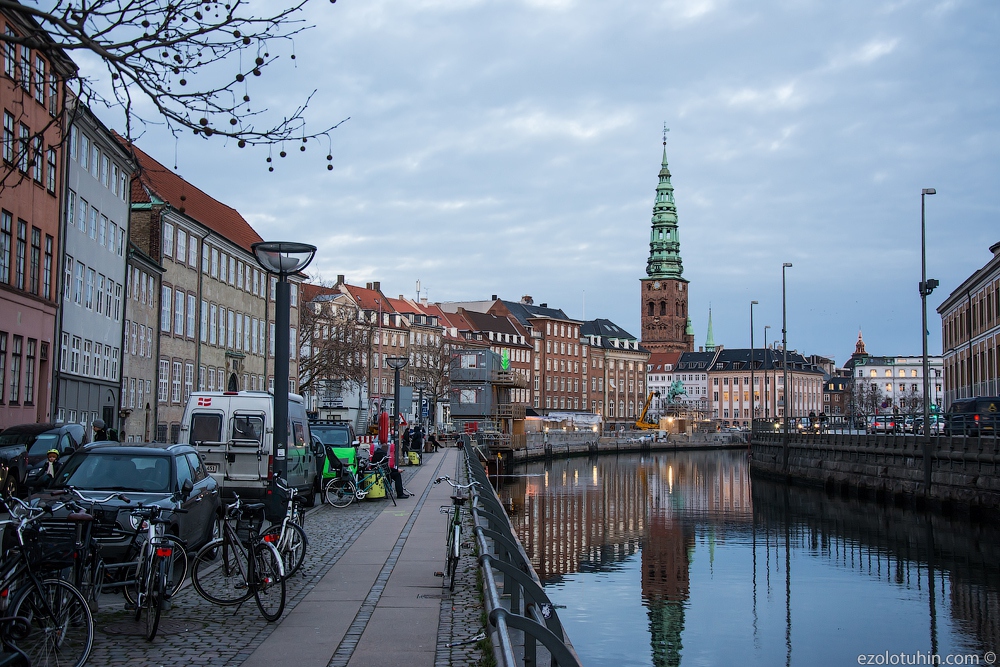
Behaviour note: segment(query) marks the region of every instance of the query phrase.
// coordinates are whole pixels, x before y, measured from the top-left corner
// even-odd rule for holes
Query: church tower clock
[[[679,248],[678,221],[666,152],[666,128],[664,134],[662,161],[653,209],[649,256],[646,269],[646,277],[641,279],[641,344],[652,352],[677,352],[694,351],[694,336],[688,312],[688,281],[683,278],[683,268]]]

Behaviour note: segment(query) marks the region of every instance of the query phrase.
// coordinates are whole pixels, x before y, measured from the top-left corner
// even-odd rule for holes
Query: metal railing
[[[483,589],[494,655],[500,667],[533,667],[546,664],[565,667],[583,666],[563,628],[553,605],[546,595],[526,553],[515,535],[509,519],[492,486],[480,459],[480,453],[468,436],[462,437],[469,479],[479,482],[479,488],[474,487],[470,506],[483,581]]]

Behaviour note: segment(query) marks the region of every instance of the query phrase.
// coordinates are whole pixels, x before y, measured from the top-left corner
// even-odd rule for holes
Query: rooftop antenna
[[[420,280],[418,278],[416,281],[416,300],[418,303],[420,302],[421,284]]]

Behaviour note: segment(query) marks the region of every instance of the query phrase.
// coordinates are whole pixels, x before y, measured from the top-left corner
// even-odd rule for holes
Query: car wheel
[[[2,488],[2,493],[4,500],[18,495],[18,485],[16,477],[13,475],[13,471],[9,471]]]

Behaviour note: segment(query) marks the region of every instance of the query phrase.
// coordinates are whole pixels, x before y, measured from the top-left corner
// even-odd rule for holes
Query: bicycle
[[[381,461],[377,463],[371,463],[363,470],[360,478],[356,476],[345,466],[341,465],[337,476],[329,480],[324,488],[323,494],[326,501],[335,507],[346,507],[356,500],[363,500],[378,484],[382,484],[386,495],[392,502],[396,506],[388,473],[388,461]]]
[[[283,611],[286,597],[286,586],[282,558],[274,543],[275,535],[265,535],[260,532],[264,514],[264,503],[244,504],[237,495],[233,503],[226,506],[226,512],[221,526],[222,536],[203,546],[195,556],[191,577],[194,588],[205,599],[215,604],[226,606],[240,605],[253,596],[262,615],[269,622],[277,621]]]
[[[73,510],[68,516],[60,520],[54,519],[39,522],[50,535],[68,531],[75,543],[71,582],[84,596],[93,611],[97,611],[99,597],[102,593],[107,575],[107,567],[101,555],[102,546],[94,534],[96,518],[94,508],[116,499],[128,504],[132,501],[121,493],[113,493],[102,499],[88,498],[73,487],[68,486],[60,489],[54,489],[49,492],[54,498],[68,494],[74,497],[64,503],[66,508]]]
[[[437,485],[442,482],[446,482],[457,491],[451,496],[452,506],[441,506],[441,512],[449,514],[449,528],[446,536],[447,544],[447,560],[445,573],[450,579],[449,591],[454,591],[457,567],[461,554],[462,525],[461,510],[468,498],[463,492],[469,490],[474,486],[479,486],[478,482],[474,481],[466,485],[457,484],[447,476],[436,478],[433,484]]]
[[[293,487],[284,483],[279,476],[276,480],[276,486],[288,494],[288,507],[282,522],[269,527],[263,532],[264,539],[274,544],[281,555],[283,560],[285,578],[290,577],[299,570],[303,562],[308,543],[307,536],[303,528],[305,517],[297,490]]]
[[[145,637],[149,642],[154,639],[158,628],[163,602],[172,594],[168,584],[175,561],[173,557],[176,544],[165,535],[164,526],[170,523],[169,519],[162,518],[161,514],[171,512],[187,512],[181,509],[166,510],[157,505],[145,507],[141,505],[130,514],[140,520],[140,527],[146,528],[146,539],[142,546],[136,565],[134,583],[134,620],[139,621],[144,615]],[[125,591],[130,590],[126,584]]]
[[[5,610],[5,616],[17,618],[16,630],[0,624],[0,636],[5,644],[11,644],[26,656],[33,667],[80,666],[85,663],[92,649],[94,629],[92,614],[85,598],[76,587],[64,580],[53,578],[41,579],[39,571],[66,569],[72,566],[73,544],[63,541],[54,544],[45,542],[37,521],[46,513],[64,508],[65,503],[53,508],[32,507],[18,500],[19,505],[12,506],[0,501],[0,505],[12,518],[0,522],[0,526],[13,526],[17,545],[7,551],[0,565],[0,590],[4,602],[11,600]]]

